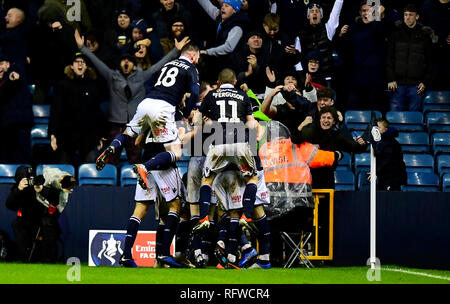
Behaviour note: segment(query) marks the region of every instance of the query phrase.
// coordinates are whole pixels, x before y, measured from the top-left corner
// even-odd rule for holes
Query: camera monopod
[[[39,226],[37,231],[36,236],[33,242],[32,246],[28,260],[28,262],[31,262],[31,259],[35,249],[36,245],[36,243],[38,239],[40,233],[41,227]]]

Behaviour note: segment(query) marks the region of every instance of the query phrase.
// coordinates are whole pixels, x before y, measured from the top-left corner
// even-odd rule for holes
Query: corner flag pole
[[[376,159],[374,154],[374,150],[372,145],[370,145],[370,204],[370,261],[371,269],[375,269],[376,259]]]

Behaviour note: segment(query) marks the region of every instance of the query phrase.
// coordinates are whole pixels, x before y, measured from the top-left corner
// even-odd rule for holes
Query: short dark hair
[[[322,98],[329,98],[334,99],[334,90],[328,87],[322,87],[317,90],[317,100],[321,99]]]
[[[181,52],[182,54],[188,52],[198,52],[199,50],[198,46],[195,44],[191,42],[187,43],[181,50]]]
[[[326,113],[330,113],[334,119],[336,124],[338,121],[338,116],[337,111],[334,107],[330,106],[326,106],[321,109],[320,108],[319,115],[319,120],[321,116]]]
[[[419,11],[416,5],[412,4],[408,4],[404,7],[403,12],[413,12],[419,14]]]

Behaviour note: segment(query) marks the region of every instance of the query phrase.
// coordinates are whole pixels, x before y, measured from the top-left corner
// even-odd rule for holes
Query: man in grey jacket
[[[175,39],[175,48],[173,49],[159,61],[146,70],[137,67],[134,57],[126,54],[121,57],[118,69],[112,70],[92,53],[84,44],[84,37],[80,36],[79,32],[75,30],[75,39],[78,47],[83,54],[90,60],[97,70],[105,79],[108,87],[110,99],[108,120],[110,125],[106,144],[108,145],[116,135],[124,131],[127,123],[131,120],[136,112],[137,106],[145,97],[145,88],[144,83],[151,78],[153,74],[161,69],[165,63],[177,58],[183,46],[189,42],[189,36],[179,42]],[[130,163],[140,163],[140,149],[130,140],[125,147],[127,154],[127,158]],[[116,153],[116,159],[111,159],[111,163],[117,163],[120,153]]]

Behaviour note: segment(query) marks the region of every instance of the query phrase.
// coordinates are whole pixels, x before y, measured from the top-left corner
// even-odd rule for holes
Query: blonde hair
[[[234,71],[228,68],[225,68],[219,73],[218,78],[219,83],[224,84],[226,83],[233,84],[233,86],[236,80],[236,76]]]

